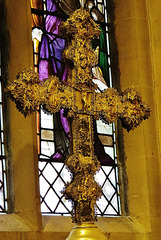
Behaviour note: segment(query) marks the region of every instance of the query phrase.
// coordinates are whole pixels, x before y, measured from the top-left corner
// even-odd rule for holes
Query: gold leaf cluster
[[[68,40],[69,38],[74,39],[76,35],[77,37],[85,40],[91,42],[89,41],[95,38],[98,38],[101,32],[100,29],[99,25],[94,22],[91,18],[90,14],[85,10],[81,9],[77,9],[67,20],[67,21],[62,24],[60,29],[62,33],[62,37],[63,36],[67,37]]]
[[[97,184],[92,175],[81,174],[77,173],[75,176],[75,179],[68,185],[66,187],[65,193],[68,199],[69,198],[73,200],[71,201],[78,201],[76,202],[85,201],[89,201],[93,200],[95,201],[101,196],[102,192],[99,185]]]
[[[122,102],[121,100],[124,109],[123,113],[121,115],[121,119],[123,127],[128,131],[132,130],[141,124],[142,121],[149,118],[150,114],[150,110],[149,106],[144,103],[140,94],[133,88],[129,88],[122,92]]]
[[[74,67],[76,70],[76,75],[75,80],[74,78],[75,83],[91,85],[92,83],[92,74],[91,70],[93,65],[95,62],[95,53],[91,46],[91,40],[95,38],[98,38],[100,34],[100,27],[91,19],[90,15],[87,11],[80,9],[78,9],[70,17],[61,27],[63,34],[67,39],[68,40],[68,44],[67,48],[64,53],[65,57],[70,60],[74,63]],[[70,78],[69,81],[70,83]]]
[[[9,94],[11,98],[15,103],[17,108],[25,117],[35,111],[36,111],[37,106],[40,104],[41,100],[40,94],[41,82],[37,73],[36,73],[31,69],[24,69],[24,70],[18,73],[17,77],[13,82],[9,84],[5,91],[7,91]]]
[[[63,107],[70,108],[72,104],[72,98],[71,91],[70,87],[66,86],[55,76],[50,76],[48,79],[43,82],[43,87],[44,91],[43,95],[41,99],[42,99],[41,103],[44,107],[44,108],[48,110],[49,112],[54,113],[61,109]]]
[[[116,89],[112,88],[108,88],[102,93],[97,93],[96,95],[95,102],[96,112],[97,112],[109,123],[111,123],[117,120],[119,116],[119,115],[122,111],[121,97],[118,93]]]
[[[25,117],[35,111],[36,111],[37,107],[41,104],[43,105],[45,109],[53,113],[57,112],[62,107],[70,108],[72,104],[71,88],[67,86],[66,86],[62,83],[60,81],[56,76],[51,76],[47,79],[40,81],[38,74],[33,71],[35,70],[29,69],[25,69],[19,73],[18,74],[16,79],[7,86],[6,91],[9,95],[11,99],[15,102],[17,108]]]

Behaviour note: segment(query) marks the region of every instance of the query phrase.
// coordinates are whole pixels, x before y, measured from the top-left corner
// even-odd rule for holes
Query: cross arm
[[[36,111],[38,106],[41,104],[42,105],[49,111],[52,113],[54,113],[61,109],[62,107],[71,108],[72,106],[72,99],[71,88],[67,86],[66,86],[61,82],[59,80],[56,76],[51,76],[47,79],[43,81],[40,81],[38,74],[33,71],[34,70],[29,69],[25,69],[19,73],[14,81],[9,84],[5,90],[9,95],[11,98],[15,103],[17,108],[25,117]]]
[[[146,119],[150,116],[150,109],[142,100],[142,98],[140,94],[133,88],[129,88],[120,94],[118,93],[116,89],[111,88],[107,88],[104,92],[100,93],[97,93],[95,99],[96,99],[95,104],[96,115],[100,115],[109,123],[111,123],[118,119],[120,119],[124,128],[128,131],[132,130],[142,123],[142,121]]]

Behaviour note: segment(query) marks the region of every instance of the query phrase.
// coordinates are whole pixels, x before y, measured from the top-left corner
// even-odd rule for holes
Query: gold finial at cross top
[[[68,115],[72,120],[72,131],[73,151],[66,162],[68,168],[72,171],[73,175],[71,182],[65,188],[64,194],[74,202],[74,213],[73,220],[77,222],[95,222],[95,216],[94,209],[96,201],[101,195],[102,191],[94,179],[94,175],[101,165],[94,153],[93,142],[94,144],[93,127],[93,119],[102,116],[107,123],[111,123],[120,118],[124,126],[128,131],[132,130],[139,125],[142,121],[150,116],[150,110],[148,106],[142,102],[141,96],[134,88],[130,88],[119,94],[114,88],[109,88],[102,92],[96,92],[97,85],[92,82],[92,67],[95,61],[95,53],[91,46],[91,40],[98,37],[100,33],[99,26],[92,20],[90,16],[85,10],[79,9],[73,13],[69,19],[61,26],[62,35],[66,37],[68,46],[64,53],[65,57],[70,61],[72,61],[74,66],[68,79],[68,85],[62,82],[55,76],[51,76],[43,81],[39,81],[39,76],[31,70],[25,70],[19,73],[16,80],[7,87],[7,91],[21,113],[26,116],[35,111],[41,103],[49,112],[54,113],[58,111],[62,108],[68,108]]]

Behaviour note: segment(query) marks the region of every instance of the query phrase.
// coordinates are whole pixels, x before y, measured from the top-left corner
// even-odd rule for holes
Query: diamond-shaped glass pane
[[[65,199],[65,196],[64,198],[63,196],[62,201],[69,210],[71,211],[72,207],[72,202],[69,200]]]
[[[95,176],[95,180],[101,185],[99,186],[102,186],[106,179],[106,175],[105,174],[102,170],[102,168],[100,168],[99,172],[97,172]]]
[[[118,198],[116,194],[115,194],[111,201],[111,205],[116,209],[117,212],[118,210]]]
[[[44,212],[49,212],[50,210],[44,202],[42,202],[41,205],[41,211]]]
[[[58,163],[60,162],[56,163],[58,162],[55,163],[55,162],[50,163],[53,165],[57,172],[60,172],[64,165],[63,163]]]
[[[3,174],[2,173],[2,162],[0,160],[0,180],[2,181]]]
[[[55,212],[61,214],[59,213],[65,212],[63,213],[68,213],[68,211],[62,203],[60,202]]]
[[[49,187],[49,185],[45,179],[44,179],[41,175],[39,179],[40,183],[40,195],[43,197],[46,193]]]
[[[66,167],[64,167],[62,173],[61,171],[61,176],[66,183],[70,181],[71,179],[71,174],[69,170],[68,171]]]
[[[44,200],[48,206],[49,206],[52,211],[54,211],[59,200],[59,199],[52,189],[50,189]]]
[[[57,173],[53,167],[50,163],[48,163],[43,171],[43,176],[51,183],[53,183],[56,177],[57,177]]]
[[[0,205],[3,209],[4,208],[4,204],[3,195],[3,187],[0,191]]]
[[[104,211],[108,203],[105,197],[103,195],[97,202],[97,204],[99,208],[101,211],[101,212],[105,212]]]
[[[115,211],[113,207],[110,205],[109,205],[104,213],[104,214],[109,215],[117,215],[117,211]]]
[[[60,177],[54,182],[53,187],[59,196],[60,198],[62,195],[61,191],[62,191],[64,187],[64,184]]]
[[[115,173],[115,169],[113,169],[109,175],[108,177],[109,179],[116,188],[117,182],[117,181]]]
[[[107,179],[102,189],[103,189],[104,194],[108,199],[109,201],[115,192],[115,190],[111,184],[108,180],[109,179]]]
[[[3,186],[3,182],[1,180],[0,182],[0,191],[2,191]]]

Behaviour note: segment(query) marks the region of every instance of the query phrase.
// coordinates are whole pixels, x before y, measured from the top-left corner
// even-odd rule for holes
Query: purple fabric
[[[51,11],[56,11],[56,6],[54,1],[52,0],[47,0],[47,11],[53,12]]]
[[[40,58],[45,59],[49,59],[50,55],[49,53],[48,40],[47,36],[46,36],[43,34],[41,45],[40,54]]]
[[[64,157],[60,154],[62,153],[57,152],[51,157],[57,162],[64,162]]]
[[[41,80],[48,78],[51,75],[57,75],[61,80],[66,81],[67,81],[68,71],[68,67],[64,64],[61,62],[62,58],[62,53],[65,47],[65,40],[59,36],[59,26],[62,20],[56,16],[49,16],[49,14],[46,18],[45,23],[45,30],[43,34],[41,43],[40,48],[39,74]],[[68,138],[70,137],[69,134],[70,130],[68,120],[67,118],[63,117],[63,108],[60,112],[60,116],[58,116],[58,121],[61,121],[61,123],[66,133]],[[60,146],[59,143],[57,147],[56,145],[56,153],[52,156],[51,157],[57,161],[62,162],[65,160],[63,155],[59,152],[63,151],[63,146],[60,150]],[[52,12],[56,11],[56,5],[53,0],[47,0],[47,11]],[[63,142],[62,146],[66,143]],[[63,138],[62,141],[64,140]]]
[[[40,80],[46,79],[47,78],[51,75],[52,75],[51,71],[50,62],[49,60],[41,60],[39,64],[39,74]]]
[[[44,77],[46,78],[50,75],[58,75],[61,79],[63,75],[64,77],[64,71],[66,74],[66,69],[65,64],[61,63],[62,55],[62,51],[64,50],[65,46],[65,40],[59,36],[59,26],[62,20],[56,16],[49,16],[49,14],[46,18],[45,25],[45,31],[43,34],[42,40],[40,48],[40,53],[39,72],[40,78],[42,81]],[[52,12],[56,11],[56,6],[53,0],[47,0],[47,10]]]

